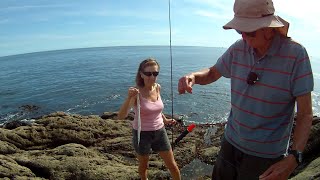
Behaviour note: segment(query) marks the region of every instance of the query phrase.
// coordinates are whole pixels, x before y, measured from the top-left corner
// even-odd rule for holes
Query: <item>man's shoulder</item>
[[[280,54],[284,56],[297,57],[304,56],[302,57],[308,56],[307,50],[306,49],[303,45],[296,41],[291,38],[282,38],[280,44],[281,42],[280,48],[278,52],[278,54]]]
[[[240,39],[236,41],[228,48],[227,52],[228,51],[240,51],[238,50],[246,51],[248,47],[244,40],[242,39]]]
[[[282,46],[288,48],[292,48],[296,50],[301,49],[302,51],[302,49],[304,50],[305,48],[302,44],[289,37],[287,38],[283,38],[282,41]]]
[[[233,45],[231,46],[239,48],[241,47],[244,47],[246,44],[244,40],[242,39],[238,39],[240,40],[235,41]]]

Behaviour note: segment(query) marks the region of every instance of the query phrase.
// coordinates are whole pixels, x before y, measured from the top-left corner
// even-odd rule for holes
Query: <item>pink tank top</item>
[[[139,94],[140,100],[140,111],[141,127],[141,131],[153,131],[161,129],[164,125],[162,115],[162,113],[164,106],[160,96],[159,94],[157,101],[153,102],[143,97]],[[138,123],[137,108],[138,107],[134,106],[135,117],[132,123],[133,128],[136,130],[138,129]]]

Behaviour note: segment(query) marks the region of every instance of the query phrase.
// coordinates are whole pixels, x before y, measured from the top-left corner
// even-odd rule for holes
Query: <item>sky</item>
[[[62,0],[0,0],[0,56],[4,56],[24,53],[53,50],[92,47],[120,46],[163,45],[170,45],[170,37],[168,0]],[[233,30],[223,30],[222,26],[233,18],[233,0],[171,0],[171,42],[173,46],[188,46],[227,47],[241,37]],[[320,57],[319,47],[316,43],[320,43],[320,13],[318,9],[320,1],[316,0],[273,0],[277,15],[290,22],[289,36],[305,46],[310,56]]]

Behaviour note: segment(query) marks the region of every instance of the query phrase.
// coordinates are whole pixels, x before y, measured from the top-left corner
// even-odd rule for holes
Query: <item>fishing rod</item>
[[[174,102],[173,97],[173,68],[172,51],[172,35],[171,31],[172,33],[171,26],[171,0],[168,0],[168,11],[169,15],[168,13],[169,23],[169,35],[170,39],[169,37],[170,49],[170,66],[171,74],[170,72],[171,82],[171,108],[172,106],[171,111],[171,116],[173,119],[173,106]],[[171,133],[172,145],[173,143],[173,128],[171,125]]]
[[[179,142],[181,140],[189,133],[192,132],[192,131],[195,127],[197,125],[193,124],[190,124],[185,131],[182,132],[176,139],[172,144],[172,151],[174,148]]]

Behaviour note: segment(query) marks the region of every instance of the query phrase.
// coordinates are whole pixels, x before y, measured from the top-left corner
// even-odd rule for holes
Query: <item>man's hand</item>
[[[195,83],[195,76],[191,74],[189,75],[183,76],[183,77],[179,79],[178,88],[178,90],[179,94],[183,94],[187,91],[188,93],[192,93],[192,87]]]
[[[276,163],[271,166],[261,175],[259,177],[260,180],[287,180],[290,175],[298,165],[293,155],[289,155],[280,161]]]

